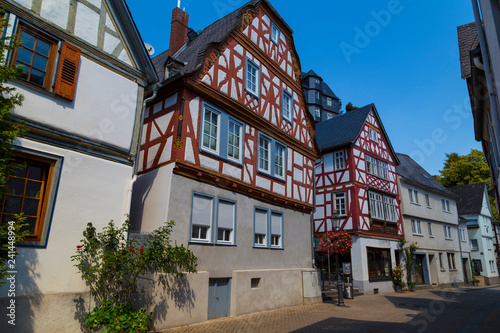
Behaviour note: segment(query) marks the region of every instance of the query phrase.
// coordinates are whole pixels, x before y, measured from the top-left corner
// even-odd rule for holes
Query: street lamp
[[[339,255],[338,250],[335,255],[336,255],[336,259],[337,279],[338,303],[338,306],[345,306],[343,298],[343,292],[341,275],[339,259]],[[333,228],[335,232],[339,232],[342,219],[342,218],[336,211],[332,212],[335,213],[329,218],[331,219]]]

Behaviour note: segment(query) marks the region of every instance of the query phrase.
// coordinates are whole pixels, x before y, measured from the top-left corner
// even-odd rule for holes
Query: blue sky
[[[359,107],[371,103],[375,104],[391,142],[396,152],[408,154],[433,175],[442,168],[446,153],[468,154],[472,148],[481,150],[481,145],[474,140],[473,123],[465,80],[461,78],[456,27],[474,21],[471,2],[467,0],[374,0],[332,1],[322,0],[296,1],[271,0],[271,3],[294,31],[294,40],[303,71],[313,70],[326,81],[345,106],[349,101]],[[172,8],[176,6],[178,0],[126,0],[144,41],[153,45],[157,55],[168,48]],[[182,0],[181,5],[189,15],[189,26],[198,31],[246,3],[244,0]]]

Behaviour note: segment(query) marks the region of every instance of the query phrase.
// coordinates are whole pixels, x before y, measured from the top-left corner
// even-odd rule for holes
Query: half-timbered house
[[[177,8],[173,9],[170,48],[153,59],[162,86],[147,106],[143,124],[138,177],[134,188],[131,218],[137,231],[150,232],[166,221],[172,220],[176,222],[172,237],[178,242],[188,244],[198,258],[198,273],[186,276],[193,296],[192,303],[184,301],[182,305],[169,307],[165,321],[156,323],[157,328],[201,321],[212,318],[254,312],[321,299],[317,289],[303,286],[303,281],[315,279],[312,262],[310,214],[313,208],[313,168],[317,154],[314,139],[314,122],[305,107],[300,78],[300,65],[290,28],[267,0],[250,2],[197,33],[188,28],[188,14]]]
[[[29,235],[18,247],[19,251],[10,274],[15,276],[15,284],[7,284],[0,291],[0,305],[4,309],[15,301],[15,318],[4,317],[0,322],[0,332],[80,332],[85,309],[89,309],[89,289],[71,260],[88,222],[92,222],[99,231],[113,219],[118,225],[124,222],[129,211],[134,171],[133,166],[137,156],[143,96],[156,79],[155,71],[125,3],[120,0],[71,1],[67,0],[1,0],[0,5],[5,11],[2,15],[10,25],[3,30],[4,36],[17,38],[17,46],[7,54],[6,63],[20,66],[24,73],[18,78],[10,81],[9,85],[24,96],[24,102],[13,110],[14,119],[25,121],[27,132],[14,142],[15,163],[20,166],[10,178],[7,191],[0,201],[1,224],[11,221],[16,213],[23,212],[27,219]]]
[[[315,181],[316,191],[316,210],[314,214],[314,235],[318,238],[326,232],[332,230],[332,215],[337,214],[342,217],[341,229],[348,231],[353,237],[353,245],[350,256],[343,257],[342,262],[351,262],[354,286],[367,293],[393,291],[391,272],[398,259],[395,254],[397,249],[397,238],[403,234],[399,204],[396,167],[399,163],[375,106],[371,104],[358,109],[316,124],[316,139],[322,156],[321,162],[316,165]],[[325,256],[318,253],[316,265],[327,271]]]

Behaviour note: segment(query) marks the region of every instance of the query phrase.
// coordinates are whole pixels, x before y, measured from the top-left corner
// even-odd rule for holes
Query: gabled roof
[[[405,154],[397,153],[398,158],[401,164],[397,166],[397,172],[400,176],[409,181],[440,192],[444,194],[453,198],[458,198],[455,194],[446,188],[424,169],[409,156]]]
[[[470,51],[478,48],[479,41],[475,22],[457,27],[460,61],[462,77],[463,79],[471,77]]]
[[[175,55],[168,54],[168,50],[161,53],[152,60],[160,82],[165,81],[164,72],[164,67],[168,57],[172,57],[176,60],[185,64],[181,72],[187,76],[199,69],[203,64],[205,56],[205,51],[212,45],[217,45],[223,42],[241,23],[244,10],[249,6],[256,7],[262,2],[266,3],[275,16],[279,19],[281,24],[291,33],[294,33],[291,29],[267,0],[251,0],[243,6],[232,12],[200,31],[197,37],[189,40]]]
[[[448,189],[452,192],[456,194],[459,198],[457,204],[458,213],[462,215],[475,214],[480,214],[482,209],[484,194],[486,183],[477,183],[475,184],[470,184],[453,187]]]

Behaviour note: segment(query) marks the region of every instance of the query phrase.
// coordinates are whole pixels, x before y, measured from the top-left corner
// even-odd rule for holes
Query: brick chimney
[[[188,24],[189,15],[183,11],[179,7],[175,7],[172,12],[171,31],[170,36],[169,55],[172,56],[187,42]]]

